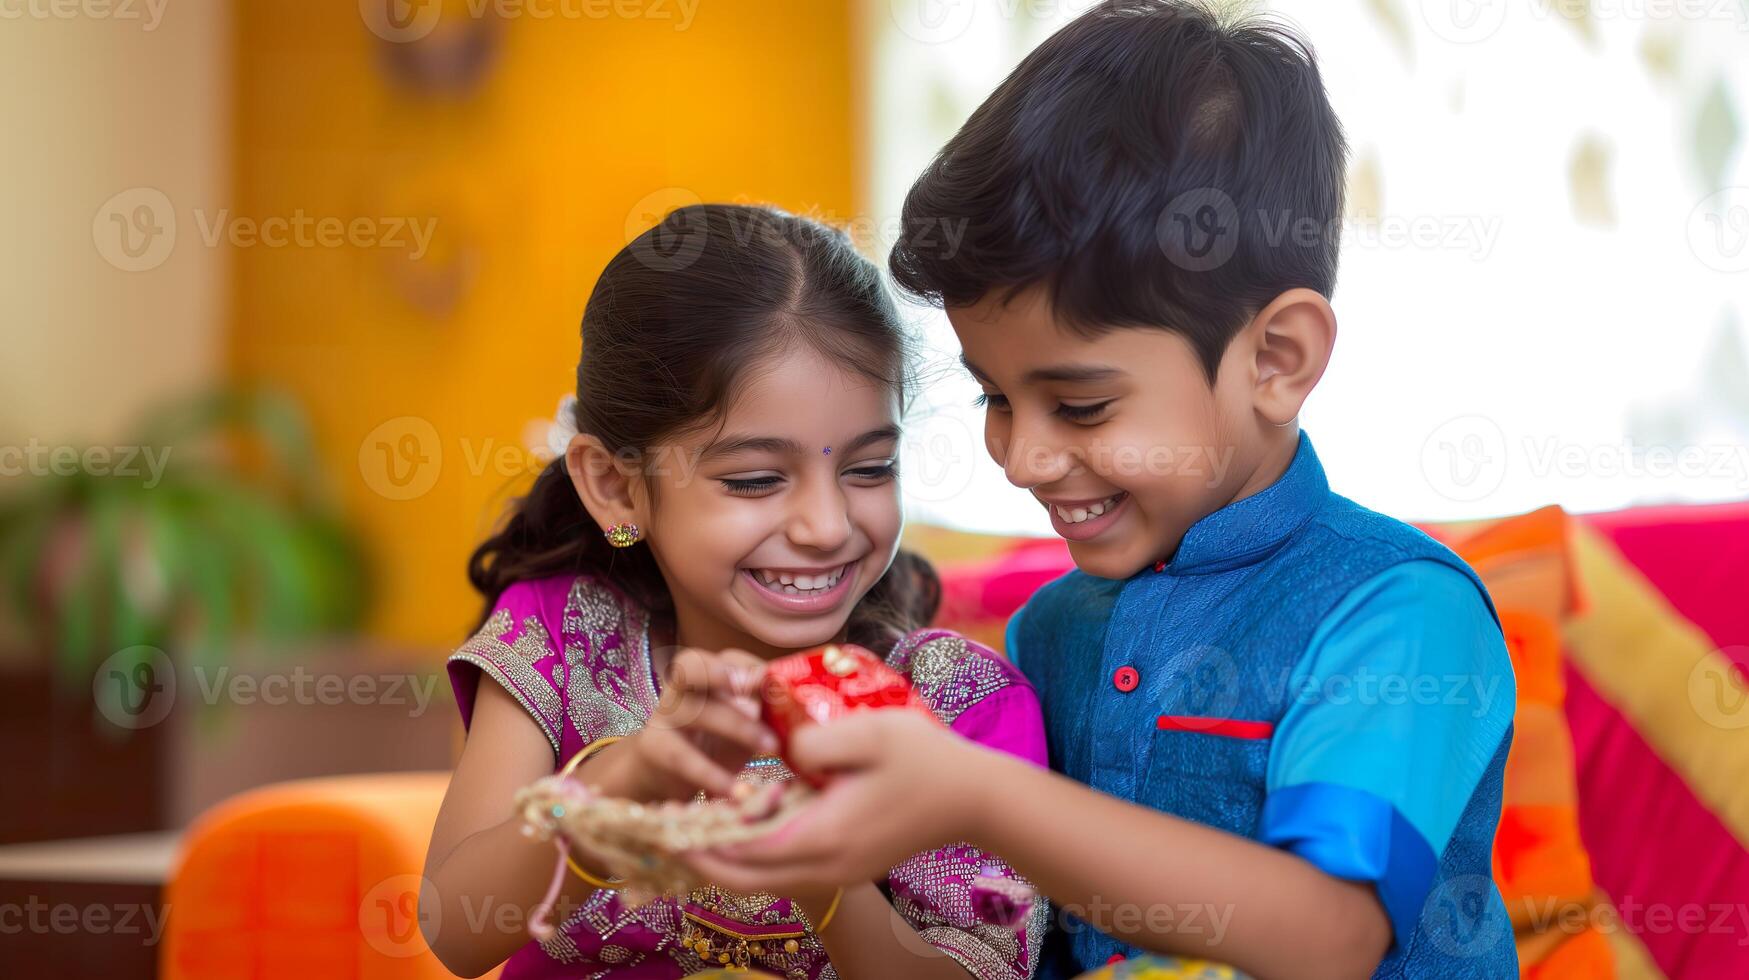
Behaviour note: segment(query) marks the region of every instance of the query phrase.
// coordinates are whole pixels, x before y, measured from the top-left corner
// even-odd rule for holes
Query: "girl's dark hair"
[[[893,387],[905,404],[911,391],[910,345],[878,268],[860,255],[845,235],[821,224],[765,207],[704,204],[677,209],[617,253],[602,272],[584,310],[574,421],[579,432],[596,435],[617,458],[636,463],[664,440],[720,420],[750,366],[799,343],[860,374]],[[476,550],[469,561],[469,581],[486,598],[482,622],[507,586],[519,581],[586,572],[598,574],[658,616],[672,615],[672,597],[647,546],[612,549],[584,507],[560,457],[543,469],[527,496],[513,503],[506,524]],[[882,652],[903,634],[927,624],[940,604],[940,583],[926,560],[904,550],[856,608],[849,619],[849,640]]]
[[[1094,338],[1112,328],[1141,327],[1178,332],[1194,347],[1211,383],[1230,340],[1258,311],[1287,289],[1304,286],[1330,297],[1336,282],[1348,147],[1309,43],[1285,25],[1240,7],[1204,0],[1105,0],[1062,28],[1030,53],[948,142],[911,189],[902,209],[901,233],[888,263],[898,286],[938,305],[961,306],[1042,286],[1057,317],[1076,334]]]

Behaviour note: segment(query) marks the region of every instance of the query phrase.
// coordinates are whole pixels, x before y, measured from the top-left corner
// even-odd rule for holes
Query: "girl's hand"
[[[818,797],[784,825],[760,840],[690,854],[688,861],[701,876],[735,892],[815,893],[854,882],[878,880],[909,855],[971,837],[983,789],[977,777],[988,752],[912,711],[875,711],[857,713],[829,724],[804,726],[791,737],[790,756],[797,769],[833,776]]]
[[[738,649],[713,653],[689,648],[679,653],[671,662],[656,710],[640,732],[601,752],[599,770],[590,759],[588,781],[604,787],[604,791],[646,801],[689,798],[700,790],[717,797],[729,794],[738,772],[751,757],[776,751],[778,739],[760,720],[757,696],[765,665],[759,658]]]

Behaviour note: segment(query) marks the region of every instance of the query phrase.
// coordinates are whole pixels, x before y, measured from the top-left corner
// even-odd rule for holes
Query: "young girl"
[[[836,640],[862,644],[908,675],[939,718],[965,737],[1041,766],[1046,762],[1040,708],[1028,683],[1001,658],[946,631],[925,629],[940,595],[928,564],[897,549],[902,523],[895,462],[907,377],[904,337],[877,270],[831,229],[766,208],[707,205],[680,209],[614,256],[600,277],[584,313],[576,398],[563,409],[578,433],[469,565],[488,608],[479,632],[450,659],[450,672],[468,738],[431,838],[422,919],[430,948],[456,973],[474,977],[509,958],[504,977],[672,978],[735,962],[790,978],[1006,980],[1031,976],[1045,916],[1042,901],[1019,932],[977,920],[967,888],[981,873],[1012,874],[999,859],[964,846],[913,855],[876,881],[785,895],[731,893],[713,886],[637,908],[626,905],[582,855],[560,898],[558,932],[545,943],[527,941],[528,916],[552,877],[552,846],[527,838],[511,808],[515,790],[583,755],[576,777],[610,795],[653,801],[729,792],[736,779],[790,779],[746,692],[766,659]]]

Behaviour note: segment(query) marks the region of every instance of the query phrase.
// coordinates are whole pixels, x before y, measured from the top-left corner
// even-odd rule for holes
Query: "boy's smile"
[[[1172,555],[1187,529],[1201,518],[1274,482],[1286,468],[1297,440],[1296,401],[1283,426],[1266,415],[1281,410],[1264,392],[1272,378],[1295,373],[1293,345],[1275,334],[1294,331],[1295,314],[1282,317],[1283,330],[1266,330],[1261,322],[1240,332],[1228,348],[1212,385],[1190,342],[1177,333],[1153,327],[1118,327],[1088,338],[1057,320],[1042,288],[1032,287],[1005,300],[998,294],[946,311],[961,341],[965,363],[984,389],[986,447],[1014,485],[1027,489],[1048,511],[1054,530],[1067,540],[1076,565],[1089,574],[1121,579]],[[1290,311],[1307,303],[1302,297],[1284,307]]]
[[[1057,533],[1069,540],[1091,540],[1119,518],[1131,495],[1125,491],[1096,500],[1082,500],[1049,498],[1034,490],[1034,496],[1045,505]]]

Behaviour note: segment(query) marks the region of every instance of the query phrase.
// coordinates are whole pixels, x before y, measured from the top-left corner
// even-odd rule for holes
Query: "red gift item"
[[[827,722],[859,710],[894,708],[917,710],[933,720],[934,716],[907,679],[864,648],[840,643],[780,658],[767,664],[763,691],[762,718],[780,739],[780,752],[788,763],[789,738],[802,724]],[[808,779],[819,786],[819,779]]]

